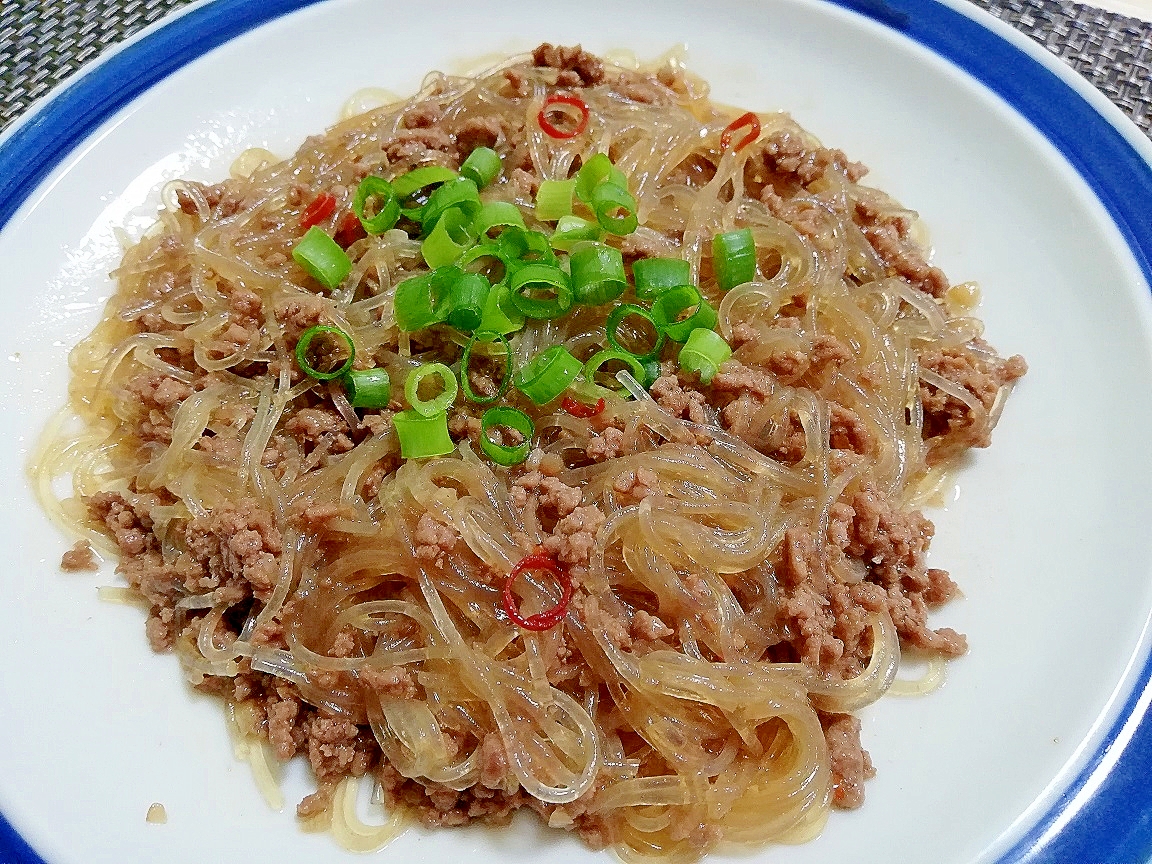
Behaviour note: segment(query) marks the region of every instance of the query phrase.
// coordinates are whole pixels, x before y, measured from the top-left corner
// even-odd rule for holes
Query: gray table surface
[[[105,50],[192,0],[0,0],[0,131],[38,99]],[[1065,61],[1119,106],[1147,134],[1152,135],[1152,23],[1065,0],[972,0],[977,4],[1022,32]]]

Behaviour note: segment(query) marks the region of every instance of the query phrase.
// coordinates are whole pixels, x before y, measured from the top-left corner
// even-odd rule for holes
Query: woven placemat
[[[0,0],[0,131],[33,103],[101,52],[192,0]],[[1057,0],[972,0],[1027,35],[1070,64],[1130,116],[1144,132],[1152,137],[1152,23],[1079,4]]]

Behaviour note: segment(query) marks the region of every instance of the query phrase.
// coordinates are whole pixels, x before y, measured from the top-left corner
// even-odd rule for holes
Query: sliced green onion
[[[649,389],[652,385],[661,375],[661,368],[659,360],[652,359],[643,363],[645,374],[644,378],[640,379],[645,389]]]
[[[397,413],[393,418],[393,424],[400,446],[402,458],[409,459],[427,458],[449,454],[456,448],[448,432],[446,410],[429,417],[410,410]]]
[[[453,403],[459,391],[457,379],[451,369],[442,363],[428,363],[421,366],[409,373],[404,385],[405,396],[413,411],[425,417],[431,417],[448,409]],[[442,391],[430,400],[424,400],[419,395],[419,387],[423,379],[432,375],[438,376],[442,383]]]
[[[514,268],[525,264],[541,264],[551,266],[558,266],[558,260],[547,235],[538,231],[524,230],[510,226],[500,235],[499,244]]]
[[[694,330],[700,328],[709,330],[715,327],[718,320],[717,313],[694,285],[683,285],[665,291],[657,297],[652,306],[652,315],[658,329],[674,342],[685,342]]]
[[[732,355],[732,349],[719,334],[709,329],[699,328],[692,331],[679,355],[679,366],[684,372],[698,372],[702,384],[708,384],[716,373],[720,365]]]
[[[460,175],[472,180],[478,188],[483,188],[497,178],[501,171],[501,161],[499,155],[492,149],[488,147],[477,147],[468,156],[460,166]]]
[[[523,329],[526,318],[512,303],[508,284],[504,281],[492,286],[488,294],[480,323],[476,329],[477,332],[489,332],[507,335]]]
[[[676,258],[644,258],[633,262],[632,269],[636,296],[641,299],[652,300],[668,289],[692,284],[689,262]]]
[[[494,285],[505,280],[512,269],[511,259],[503,248],[494,243],[480,243],[469,248],[462,256],[457,263],[460,268],[469,273],[473,273],[483,276],[489,283]]]
[[[461,272],[448,287],[448,300],[449,310],[446,321],[452,326],[463,331],[473,331],[481,324],[488,296],[493,288],[485,277],[479,274]]]
[[[379,235],[395,226],[400,216],[400,204],[393,185],[383,178],[376,176],[366,176],[357,187],[352,206],[353,211],[366,232],[371,235]],[[370,202],[374,204],[374,215],[367,215],[367,209]]]
[[[529,264],[521,267],[513,273],[509,284],[511,301],[514,307],[527,318],[540,319],[555,319],[567,313],[573,304],[573,294],[568,275],[558,267],[544,264]]]
[[[488,409],[481,418],[481,428],[480,443],[482,451],[499,465],[508,466],[518,464],[526,459],[530,451],[532,438],[535,431],[534,425],[529,415],[515,408],[502,406]],[[498,444],[490,439],[489,433],[492,427],[503,426],[514,430],[522,435],[523,439],[520,444],[510,445]]]
[[[477,186],[473,181],[465,177],[457,177],[442,184],[431,193],[421,215],[421,219],[425,232],[430,231],[445,212],[452,208],[458,208],[463,211],[470,223],[482,209],[482,204],[479,198]]]
[[[354,345],[350,336],[338,327],[327,325],[315,325],[302,332],[295,348],[295,355],[300,369],[309,376],[317,380],[331,380],[341,376],[350,369],[355,357]],[[317,369],[310,359],[310,348],[317,337],[330,344],[322,353],[330,368],[326,370]],[[336,354],[336,361],[330,356]],[[340,360],[341,355],[347,355]]]
[[[627,286],[627,282],[621,251],[601,243],[590,242],[573,248],[570,253],[571,283],[575,303],[596,306],[611,302],[623,294]]]
[[[575,189],[577,196],[586,203],[591,203],[593,191],[602,183],[609,182],[627,190],[627,180],[623,173],[613,165],[609,157],[603,153],[597,153],[582,165],[576,176],[577,183]]]
[[[571,215],[573,207],[573,199],[576,183],[576,178],[564,180],[541,180],[536,196],[535,213],[536,218],[542,221],[555,221],[564,216]]]
[[[455,170],[441,166],[426,166],[414,169],[392,180],[392,185],[398,199],[401,203],[413,197],[418,192],[451,180],[459,176]]]
[[[594,377],[600,368],[609,362],[616,361],[626,364],[635,377],[642,380],[645,376],[645,368],[639,358],[628,352],[617,350],[602,350],[592,355],[582,369],[585,381],[594,384],[598,384]],[[616,381],[614,375],[611,380]]]
[[[455,273],[463,272],[454,267],[446,267],[406,279],[397,285],[394,300],[395,319],[400,330],[408,332],[420,330],[445,320],[449,311],[447,300],[447,287],[455,278]]]
[[[583,365],[562,345],[554,345],[538,354],[515,374],[514,383],[517,389],[537,405],[544,405],[559,396],[580,373]]]
[[[421,253],[428,266],[433,269],[455,263],[464,252],[472,247],[476,238],[472,231],[472,221],[460,207],[451,207],[436,222],[434,227],[422,244]]]
[[[352,262],[342,248],[319,226],[312,226],[292,250],[292,258],[318,282],[329,289],[336,289],[352,269]]]
[[[666,335],[657,323],[653,314],[644,308],[633,304],[622,304],[615,307],[609,315],[606,323],[607,339],[613,349],[631,354],[643,363],[657,358],[666,340]],[[649,350],[643,353],[631,350],[623,345],[620,340],[618,330],[623,321],[630,317],[642,318],[650,324],[655,334],[655,338]]]
[[[713,260],[713,268],[720,290],[727,291],[736,286],[753,280],[756,275],[756,248],[751,229],[746,228],[715,235],[712,242]]]
[[[560,218],[550,239],[553,248],[563,251],[570,251],[577,243],[585,241],[600,241],[604,233],[598,223],[592,222],[575,215],[568,215]]]
[[[591,194],[590,205],[596,215],[598,222],[604,230],[617,235],[626,235],[635,231],[638,226],[638,219],[636,214],[637,202],[633,195],[625,188],[612,183],[605,182],[596,187]]]
[[[382,368],[349,371],[344,379],[345,389],[351,405],[355,408],[385,408],[391,401],[389,372]]]
[[[514,226],[524,231],[526,227],[522,213],[518,207],[510,202],[500,201],[492,201],[484,204],[474,218],[472,227],[475,235],[483,240],[488,237],[491,230],[498,227],[502,229]]]
[[[512,354],[508,341],[502,333],[488,331],[478,331],[469,340],[465,347],[461,362],[460,382],[466,398],[478,404],[487,404],[496,400],[507,390],[512,378]],[[504,371],[496,395],[486,396],[475,393],[471,385],[470,376],[470,361],[476,341],[485,342],[499,341],[504,348]]]

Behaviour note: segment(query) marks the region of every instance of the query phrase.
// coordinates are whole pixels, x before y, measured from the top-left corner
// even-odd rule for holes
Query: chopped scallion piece
[[[362,370],[352,370],[345,375],[344,384],[351,405],[355,408],[385,408],[391,401],[389,372],[381,367]]]
[[[396,413],[392,420],[400,446],[402,458],[409,459],[429,458],[448,454],[454,450],[455,446],[448,432],[446,410],[431,416],[424,416],[412,410]]]
[[[621,251],[601,243],[591,242],[575,246],[570,253],[571,285],[575,303],[596,306],[613,301],[625,292],[627,281]]]
[[[483,206],[479,198],[477,186],[473,181],[465,177],[457,177],[444,183],[431,193],[423,209],[421,221],[426,234],[433,229],[442,215],[451,208],[458,208],[463,211],[470,223],[480,211]]]
[[[708,384],[716,373],[720,365],[732,355],[732,349],[719,334],[710,329],[698,328],[691,332],[679,355],[679,364],[682,371],[698,373],[703,384]]]
[[[472,227],[475,235],[483,241],[490,238],[489,232],[494,228],[501,228],[516,227],[525,231],[525,224],[523,216],[519,208],[510,202],[500,201],[486,202],[474,218]]]
[[[493,288],[484,276],[478,274],[461,272],[448,287],[448,299],[449,309],[447,321],[451,326],[463,331],[474,331],[481,323],[488,296]]]
[[[400,330],[408,332],[420,330],[445,320],[448,314],[447,287],[461,270],[454,267],[447,267],[409,278],[399,283],[396,289],[394,300],[395,320]]]
[[[533,264],[541,264],[551,266],[558,266],[558,260],[547,235],[538,231],[523,230],[509,226],[500,236],[499,245],[506,254],[514,269],[520,265]]]
[[[617,362],[625,364],[635,377],[642,380],[645,376],[645,369],[639,358],[628,352],[616,350],[603,350],[594,354],[583,367],[583,375],[586,382],[599,385],[601,383],[596,380],[596,375],[602,367],[611,362]],[[616,379],[612,373],[609,377],[612,382],[616,382]]]
[[[633,304],[622,304],[615,307],[609,315],[606,323],[607,339],[613,349],[634,355],[642,363],[656,359],[666,341],[666,335],[657,323],[653,314],[644,308]],[[619,332],[620,325],[630,317],[641,318],[649,324],[654,334],[649,349],[643,352],[632,350],[622,343]]]
[[[408,172],[395,178],[391,182],[397,197],[402,203],[423,190],[428,190],[432,187],[442,184],[459,176],[455,170],[441,166],[425,166]]]
[[[727,291],[738,285],[752,281],[756,275],[756,250],[754,238],[750,229],[745,228],[715,235],[712,244],[713,259],[712,263],[717,282],[721,290]]]
[[[653,300],[665,291],[672,288],[692,284],[689,262],[676,258],[644,258],[633,262],[632,269],[636,296],[641,299]]]
[[[460,207],[452,207],[443,213],[421,246],[421,254],[430,268],[435,268],[449,265],[457,261],[463,253],[473,246],[475,238],[472,228],[472,221]]]
[[[634,232],[638,226],[637,207],[636,199],[626,188],[612,183],[606,182],[600,184],[592,191],[590,205],[601,227],[610,233],[623,236]]]
[[[562,345],[554,345],[538,354],[515,374],[514,383],[517,389],[537,405],[543,405],[558,397],[580,373],[583,364]]]
[[[535,214],[536,218],[542,221],[555,221],[564,216],[571,215],[573,207],[573,198],[576,182],[575,178],[564,180],[544,180],[540,182],[536,197]]]
[[[512,356],[510,347],[506,338],[498,332],[484,331],[479,331],[471,337],[466,345],[461,362],[460,382],[466,398],[478,404],[488,404],[501,397],[511,383],[512,373]],[[494,394],[486,395],[476,393],[471,385],[470,372],[471,358],[477,342],[485,343],[498,342],[503,346],[504,366],[503,375]]]
[[[658,329],[674,342],[685,342],[692,332],[698,328],[711,329],[715,327],[718,320],[717,313],[694,285],[683,285],[665,291],[657,297],[652,306],[652,315]]]
[[[477,147],[468,156],[461,165],[460,172],[461,176],[471,179],[478,188],[483,188],[499,176],[501,169],[501,161],[499,155],[492,149],[488,147]]]
[[[527,318],[540,319],[556,319],[567,313],[573,304],[573,294],[568,275],[558,267],[544,264],[529,264],[519,268],[512,274],[509,285],[511,302],[516,309]]]
[[[324,230],[317,226],[312,226],[292,250],[292,258],[318,282],[328,289],[336,289],[352,270],[352,262],[346,253]]]
[[[490,332],[507,335],[523,329],[526,318],[513,304],[510,297],[510,289],[505,281],[492,286],[485,303],[481,323],[476,327],[477,332]]]
[[[589,221],[574,215],[568,215],[560,218],[550,239],[553,248],[563,251],[570,251],[578,243],[585,241],[600,241],[604,233],[597,223]]]
[[[518,409],[506,406],[489,408],[482,416],[480,442],[481,448],[486,455],[499,465],[510,466],[523,462],[529,454],[535,429],[531,417]],[[497,443],[491,439],[490,432],[496,427],[504,427],[519,434],[522,439],[517,443],[509,444]]]
[[[365,232],[371,235],[378,235],[394,227],[400,216],[400,204],[394,188],[386,179],[375,176],[366,176],[357,187],[352,206],[354,212]],[[367,215],[370,208],[374,215]]]
[[[304,330],[296,344],[295,353],[298,365],[303,372],[314,379],[324,381],[338,378],[350,369],[355,357],[354,345],[350,336],[338,327],[327,325],[315,325]],[[317,348],[311,347],[318,339]]]
[[[590,204],[592,199],[592,194],[596,187],[605,182],[612,183],[627,190],[627,181],[623,173],[613,165],[609,157],[603,153],[597,153],[581,166],[576,176],[577,183],[575,189],[578,199]]]
[[[457,379],[451,369],[442,363],[429,363],[421,366],[409,373],[404,386],[405,396],[412,410],[424,417],[432,417],[447,410],[453,403],[459,391]],[[423,379],[433,375],[438,376],[442,383],[441,393],[426,401],[419,396],[419,388]]]

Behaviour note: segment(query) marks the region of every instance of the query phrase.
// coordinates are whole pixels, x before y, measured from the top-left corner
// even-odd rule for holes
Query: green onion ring
[[[590,205],[601,227],[610,233],[618,235],[626,235],[635,231],[638,226],[637,203],[633,195],[625,188],[612,183],[605,182],[596,187],[592,192]],[[623,215],[617,215],[618,211],[623,211]]]
[[[428,266],[433,269],[452,264],[474,245],[475,235],[472,231],[472,221],[461,207],[454,206],[446,210],[436,222],[433,228],[421,244],[421,253]]]
[[[640,306],[632,304],[622,304],[615,307],[609,315],[606,324],[607,339],[613,349],[634,355],[642,364],[657,359],[666,341],[666,335],[657,322],[653,314],[648,310]],[[627,318],[632,316],[642,318],[651,324],[656,334],[655,342],[648,352],[640,355],[630,351],[621,344],[617,335],[620,324]]]
[[[644,258],[633,262],[632,269],[636,296],[641,299],[654,300],[665,291],[679,286],[692,284],[690,265],[687,261],[677,258]]]
[[[353,211],[366,232],[371,235],[379,235],[395,226],[400,216],[400,204],[393,185],[381,177],[371,175],[364,178],[357,188],[352,205]],[[365,207],[371,198],[379,198],[380,202],[375,215],[369,217],[365,215]]]
[[[355,355],[354,345],[350,336],[338,327],[327,325],[315,325],[303,331],[295,347],[295,355],[300,369],[306,374],[316,380],[323,381],[339,378],[351,368]],[[308,350],[316,336],[330,335],[344,342],[348,352],[348,357],[338,368],[327,372],[322,372],[314,368],[308,360]]]
[[[593,306],[603,305],[617,299],[627,289],[627,279],[620,250],[601,243],[588,242],[574,247],[570,253],[571,285],[575,303]]]
[[[509,202],[501,201],[492,201],[484,204],[473,220],[472,227],[474,234],[483,241],[489,239],[489,232],[494,228],[506,229],[510,227],[526,230],[523,214],[517,206]]]
[[[714,274],[721,290],[727,291],[737,285],[752,281],[756,275],[756,247],[751,229],[746,228],[714,235],[712,245]]]
[[[492,287],[486,278],[479,274],[459,272],[448,286],[448,308],[447,323],[459,330],[469,332],[475,330],[481,324],[488,297]]]
[[[532,420],[524,411],[508,406],[492,407],[485,411],[481,419],[480,445],[483,452],[499,465],[508,466],[518,464],[526,459],[530,451],[535,428]],[[514,445],[495,444],[489,437],[489,430],[495,426],[505,426],[518,432],[525,438],[520,444]]]
[[[311,226],[292,251],[292,258],[314,279],[328,289],[336,289],[352,269],[352,262],[344,250],[319,226]]]
[[[392,420],[400,446],[402,459],[427,458],[445,455],[456,449],[447,428],[447,412],[443,411],[428,417],[410,410],[397,413]]]
[[[464,213],[470,223],[480,211],[483,206],[479,198],[477,186],[473,181],[465,177],[457,177],[442,184],[430,194],[422,212],[422,223],[426,234],[434,227],[442,215],[451,208],[460,208]]]
[[[509,283],[511,301],[515,308],[528,318],[539,319],[555,319],[567,313],[573,304],[573,295],[568,275],[558,267],[541,264],[529,264],[521,267],[513,273]],[[554,291],[555,297],[543,299],[526,296],[525,291],[549,289]]]
[[[360,370],[350,370],[344,378],[345,391],[353,408],[385,408],[391,401],[389,373],[382,367]]]
[[[481,146],[474,149],[462,163],[460,169],[461,176],[471,179],[480,190],[494,180],[500,174],[502,166],[500,158],[496,151],[488,147]]]
[[[732,355],[732,349],[719,334],[709,329],[699,328],[692,331],[680,353],[678,360],[681,370],[698,373],[703,384],[708,384],[717,372],[720,365]]]
[[[508,342],[505,336],[499,332],[487,331],[481,331],[474,334],[469,340],[465,347],[461,362],[460,383],[466,398],[478,404],[488,404],[500,398],[510,385],[512,377],[512,353]],[[482,396],[475,393],[471,385],[469,375],[471,355],[476,341],[485,342],[499,341],[504,349],[504,372],[495,395],[491,396]]]
[[[448,409],[453,403],[459,391],[458,383],[455,375],[449,367],[441,363],[430,363],[422,365],[410,373],[405,381],[404,390],[406,398],[412,410],[424,417],[431,417]],[[442,392],[429,401],[421,399],[418,392],[421,381],[430,375],[438,375],[441,379],[443,386]]]
[[[657,327],[671,340],[677,342],[685,342],[694,329],[702,328],[710,330],[715,327],[718,320],[718,315],[697,288],[691,285],[683,285],[664,291],[653,303],[651,311]],[[677,320],[681,313],[694,308],[696,310],[684,320]]]
[[[514,383],[517,389],[537,405],[544,405],[559,396],[580,373],[583,365],[562,345],[554,345],[541,352],[514,374]]]
[[[616,360],[626,364],[636,379],[643,381],[647,375],[643,363],[634,355],[625,351],[613,350],[609,349],[600,351],[592,355],[583,367],[584,380],[591,384],[596,384],[594,377],[596,372],[606,363]]]

